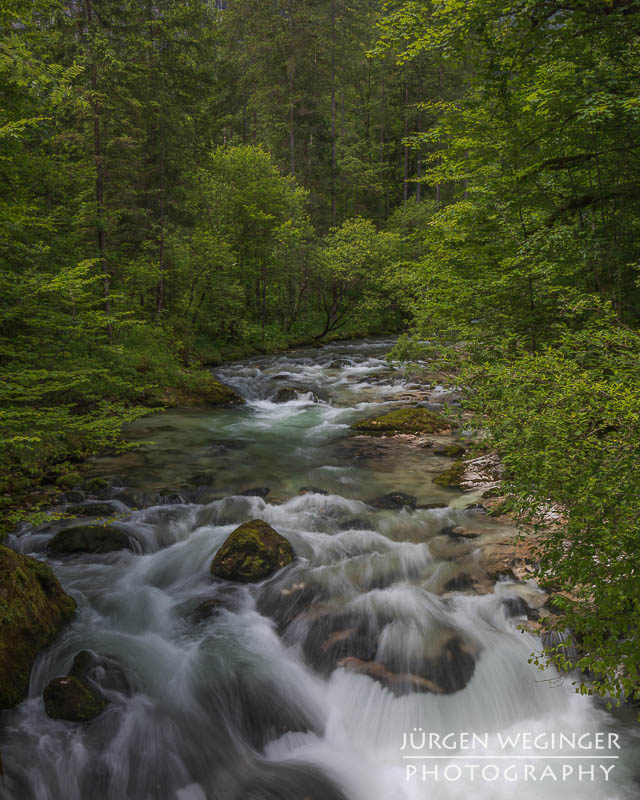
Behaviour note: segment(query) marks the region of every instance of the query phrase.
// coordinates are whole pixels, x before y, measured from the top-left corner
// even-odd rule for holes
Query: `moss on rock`
[[[95,693],[84,683],[72,674],[67,676],[55,678],[46,687],[43,694],[45,709],[48,716],[54,719],[61,719],[73,722],[83,722],[91,720],[98,716],[107,706],[107,701]]]
[[[438,456],[455,457],[463,455],[466,453],[465,447],[459,444],[452,443],[446,445],[438,446],[433,449],[434,455]]]
[[[78,552],[97,553],[105,553],[130,547],[129,537],[121,530],[112,525],[104,525],[95,524],[91,525],[79,525],[65,529],[54,536],[49,544],[52,549],[62,553],[74,553]]]
[[[464,472],[464,462],[460,460],[454,463],[450,468],[433,479],[433,483],[441,487],[450,488],[461,489],[461,482]]]
[[[27,694],[32,663],[39,651],[51,644],[65,623],[73,616],[76,606],[75,601],[64,592],[52,570],[46,565],[32,558],[16,553],[5,546],[0,546],[0,708],[9,708],[21,701]]]
[[[253,520],[241,525],[232,532],[220,548],[211,565],[211,573],[217,577],[240,582],[250,582],[262,580],[291,562],[295,557],[290,542],[262,520]]]
[[[380,416],[358,422],[352,425],[352,430],[370,433],[402,433],[411,434],[436,433],[451,429],[451,423],[443,417],[434,412],[424,408],[411,408],[407,409],[399,409],[388,412]]]
[[[59,476],[56,481],[57,485],[64,488],[73,488],[80,485],[82,483],[82,479],[81,475],[77,472],[70,472]]]
[[[154,392],[148,399],[147,404],[168,407],[189,407],[203,405],[237,405],[245,402],[243,398],[232,389],[214,378],[212,374],[206,370],[201,370],[197,372],[183,372],[182,379],[172,386],[162,388]]]
[[[105,478],[99,477],[94,477],[87,481],[86,486],[87,491],[91,492],[95,492],[100,491],[109,487],[109,482]]]

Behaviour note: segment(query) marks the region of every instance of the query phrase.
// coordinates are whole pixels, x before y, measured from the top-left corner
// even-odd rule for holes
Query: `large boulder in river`
[[[352,425],[352,429],[359,432],[374,434],[392,434],[396,433],[411,434],[422,434],[449,431],[452,426],[450,422],[440,415],[426,408],[395,409],[372,419],[363,420]]]
[[[83,722],[91,720],[98,716],[107,707],[107,701],[89,688],[84,682],[72,675],[53,679],[46,687],[43,694],[45,709],[48,716],[54,719],[61,719],[72,722]]]
[[[295,557],[290,542],[262,520],[252,520],[241,525],[229,535],[217,553],[211,565],[211,572],[214,576],[229,580],[244,582],[260,581],[291,562]]]
[[[79,525],[62,530],[51,539],[49,546],[54,550],[61,553],[92,553],[101,554],[123,549],[130,548],[130,539],[122,530],[112,525],[95,525]]]
[[[0,708],[9,708],[21,701],[27,695],[31,666],[38,652],[52,643],[63,626],[75,614],[76,602],[64,592],[52,570],[46,565],[34,559],[17,553],[4,546],[0,546]]]

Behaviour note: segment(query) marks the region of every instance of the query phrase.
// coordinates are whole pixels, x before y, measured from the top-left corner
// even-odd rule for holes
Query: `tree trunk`
[[[404,121],[404,137],[405,141],[404,148],[403,183],[403,202],[406,203],[408,199],[409,155],[409,149],[406,142],[408,136],[409,126],[408,90],[408,86],[405,82],[404,93],[405,108]]]
[[[92,94],[91,105],[93,117],[93,141],[95,172],[95,189],[97,224],[97,249],[103,275],[103,286],[104,308],[106,314],[110,315],[111,311],[110,288],[110,275],[106,259],[106,251],[104,227],[104,173],[101,122],[100,105],[97,99],[98,79],[98,72],[92,51],[90,77]],[[93,25],[93,11],[92,0],[86,0],[85,5],[90,38]],[[113,339],[112,322],[107,321],[107,333],[109,344]]]
[[[336,120],[336,52],[335,29],[336,16],[335,9],[335,0],[331,0],[330,12],[331,18],[331,185],[330,189],[331,195],[331,217],[332,225],[336,226]]]

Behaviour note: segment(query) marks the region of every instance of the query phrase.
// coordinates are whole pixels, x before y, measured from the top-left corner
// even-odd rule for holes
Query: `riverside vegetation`
[[[121,427],[155,407],[235,399],[202,368],[232,358],[315,339],[389,331],[403,332],[391,356],[406,361],[436,360],[465,390],[474,425],[502,458],[512,509],[526,521],[541,526],[539,579],[574,598],[557,601],[581,651],[577,664],[591,679],[579,689],[640,701],[640,582],[636,573],[639,549],[640,371],[639,319],[640,105],[640,4],[635,0],[579,0],[567,6],[550,0],[351,3],[256,4],[245,0],[154,3],[22,0],[0,8],[0,150],[0,355],[2,446],[0,483],[5,527],[14,524],[16,498],[38,504],[38,490],[67,490],[83,483],[82,459],[110,447],[125,447]],[[566,649],[546,654],[566,667]],[[548,526],[549,508],[560,511]]]

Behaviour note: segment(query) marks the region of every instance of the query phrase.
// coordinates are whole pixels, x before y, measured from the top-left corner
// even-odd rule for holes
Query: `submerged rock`
[[[230,796],[230,800],[347,800],[346,795],[314,764],[307,762],[290,763],[282,762],[275,763],[267,761],[248,771],[246,766],[242,774],[237,790]]]
[[[230,580],[245,582],[260,581],[293,561],[295,556],[290,543],[267,523],[262,520],[252,520],[241,525],[229,535],[217,553],[211,565],[211,572],[214,576]]]
[[[119,661],[114,657],[98,654],[89,650],[82,650],[76,654],[71,668],[68,674],[80,681],[101,698],[101,689],[114,690],[124,694],[131,694],[132,686],[125,670]]]
[[[351,530],[373,530],[372,524],[368,520],[358,517],[350,517],[341,521],[338,526],[338,530],[342,531]]]
[[[266,487],[258,487],[254,488],[248,489],[240,493],[241,496],[266,498],[270,492],[270,488]]]
[[[388,412],[378,417],[361,421],[352,425],[352,429],[359,432],[378,433],[394,433],[417,434],[443,432],[451,429],[451,423],[443,417],[425,408],[411,408],[407,409],[399,409]]]
[[[273,403],[286,403],[297,399],[298,395],[298,390],[294,387],[282,387],[275,393],[272,399]]]
[[[413,510],[416,509],[417,501],[416,497],[400,491],[389,493],[379,498],[373,500],[369,503],[376,508],[387,510],[400,510],[405,507]]]
[[[299,489],[299,494],[317,494],[325,496],[328,496],[329,493],[327,491],[317,487],[312,486],[306,487],[306,486]]]
[[[112,525],[95,525],[80,525],[68,528],[60,532],[53,537],[49,544],[52,549],[62,553],[105,553],[127,548],[131,548],[130,539],[123,531]]]
[[[409,658],[402,653],[370,661],[354,657],[347,657],[340,660],[339,665],[350,671],[354,671],[367,675],[388,688],[398,697],[411,693],[452,694],[461,690],[468,684],[475,670],[475,654],[472,648],[457,635],[453,635],[440,647],[438,654],[426,654],[421,658]]]
[[[86,684],[73,675],[55,678],[46,686],[43,695],[46,714],[53,719],[61,719],[73,722],[82,722],[92,720],[104,711],[107,705],[107,701],[89,688]]]
[[[52,570],[45,564],[27,556],[21,555],[4,546],[0,546],[0,708],[9,708],[21,701],[27,695],[31,665],[38,652],[51,644],[65,623],[73,616],[76,606],[75,601],[64,592]]]

